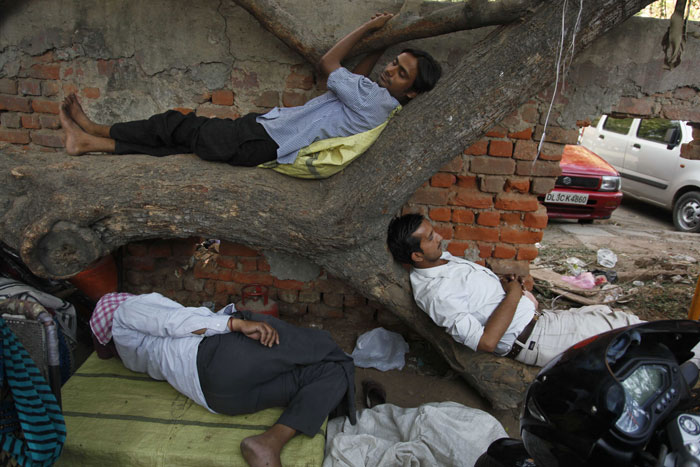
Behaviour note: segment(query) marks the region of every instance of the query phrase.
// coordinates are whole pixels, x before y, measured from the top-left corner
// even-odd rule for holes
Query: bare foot
[[[240,446],[242,454],[249,466],[254,467],[281,467],[280,451],[270,446],[266,438],[265,433],[258,435],[246,438],[241,442]]]
[[[72,93],[63,100],[63,105],[68,116],[84,130],[88,133],[90,127],[95,124],[88,118],[74,93]]]
[[[87,134],[83,132],[81,128],[73,121],[69,114],[68,105],[65,100],[59,111],[59,118],[61,125],[65,132],[65,147],[66,151],[69,155],[78,156],[85,153],[82,142]]]

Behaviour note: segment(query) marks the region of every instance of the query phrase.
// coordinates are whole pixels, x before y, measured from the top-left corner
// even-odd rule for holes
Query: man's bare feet
[[[101,137],[109,137],[109,127],[107,126],[98,124],[89,119],[85,113],[77,97],[73,92],[64,99],[63,104],[65,111],[70,118],[88,134]]]
[[[285,444],[296,434],[296,430],[287,426],[280,424],[275,424],[264,433],[246,438],[241,442],[240,446],[242,454],[249,466],[254,467],[281,467],[281,462],[280,453]]]
[[[68,106],[64,101],[59,110],[59,119],[64,130],[65,134],[65,149],[68,154],[74,156],[79,156],[88,152],[114,152],[114,140],[99,137],[88,134],[82,130],[80,126],[69,116]]]

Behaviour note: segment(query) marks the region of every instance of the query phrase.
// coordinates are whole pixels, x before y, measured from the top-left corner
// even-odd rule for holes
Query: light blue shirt
[[[303,106],[284,108],[276,107],[266,114],[257,117],[256,121],[261,124],[269,135],[278,145],[277,162],[281,164],[293,164],[299,150],[318,140],[355,135],[373,129],[386,121],[392,111],[400,104],[388,91],[364,76],[355,74],[342,67],[333,71],[329,76],[327,82],[328,92],[309,101]]]
[[[147,374],[155,379],[168,381],[177,391],[210,410],[203,394],[199,380],[196,362],[198,346],[204,337],[230,332],[227,325],[230,316],[223,314],[215,314],[205,307],[185,307],[157,293],[133,296],[123,302],[114,313],[112,332],[117,351],[125,367],[133,371]],[[205,327],[207,331],[202,335],[191,334]]]

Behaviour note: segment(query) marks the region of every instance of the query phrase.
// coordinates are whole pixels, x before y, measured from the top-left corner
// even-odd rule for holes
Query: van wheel
[[[676,228],[678,230],[686,232],[700,232],[700,192],[696,191],[692,191],[681,196],[674,205],[673,210],[673,221]]]

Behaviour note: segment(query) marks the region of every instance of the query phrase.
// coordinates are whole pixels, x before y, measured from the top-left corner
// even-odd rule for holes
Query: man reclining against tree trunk
[[[522,281],[509,277],[501,280],[489,269],[442,251],[441,244],[442,237],[434,230],[430,222],[417,214],[409,214],[392,220],[388,230],[387,242],[393,257],[399,262],[411,265],[410,277],[414,298],[419,307],[437,324],[445,328],[455,340],[476,351],[492,352],[500,356],[506,356],[530,365],[542,366],[572,345],[594,335],[616,328],[641,322],[635,315],[609,309],[602,304],[557,312],[547,311],[537,313],[537,299],[529,292],[523,290]],[[694,349],[697,361],[700,345]]]
[[[112,293],[100,298],[89,323],[97,340],[104,345],[113,339],[118,355],[126,367],[133,371],[145,373],[155,379],[168,381],[176,390],[213,412],[230,415],[250,413],[272,407],[286,407],[276,424],[262,434],[246,438],[241,443],[241,452],[250,466],[280,466],[280,450],[298,432],[314,437],[330,412],[340,406],[355,424],[354,389],[354,365],[352,359],[341,350],[326,331],[296,327],[269,316],[246,312],[226,313],[234,308],[230,305],[216,314],[205,308],[187,308],[156,293],[136,296],[124,293]]]
[[[227,162],[232,165],[253,166],[275,160],[280,164],[293,164],[299,150],[318,140],[350,136],[368,131],[384,123],[394,109],[421,93],[433,88],[441,74],[440,66],[428,53],[413,49],[406,49],[384,68],[376,83],[367,78],[383,51],[368,54],[351,72],[341,66],[341,61],[358,41],[368,33],[380,28],[391,18],[391,14],[384,13],[376,15],[342,39],[321,58],[319,66],[324,75],[328,76],[327,85],[329,91],[299,107],[275,108],[263,115],[251,113],[235,120],[203,117],[171,111],[156,115],[147,120],[105,125],[96,124],[87,117],[74,95],[67,96],[61,107],[59,117],[64,130],[66,151],[71,155],[80,155],[90,152],[102,152],[120,154],[140,153],[158,156],[192,152],[205,160]]]

